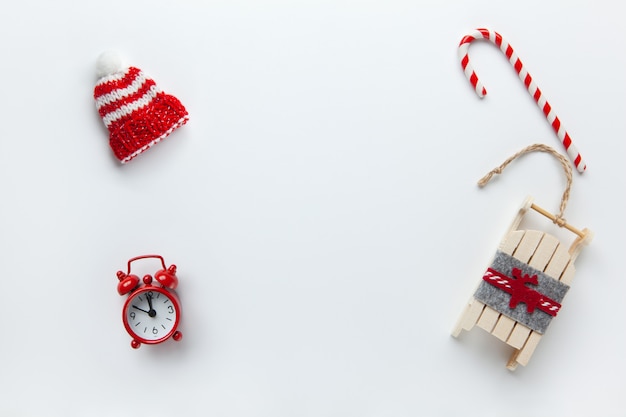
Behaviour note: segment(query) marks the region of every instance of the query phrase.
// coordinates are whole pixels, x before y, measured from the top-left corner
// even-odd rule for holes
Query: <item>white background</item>
[[[95,2],[62,0],[5,2],[0,7],[0,190],[0,258],[3,271],[0,289],[0,416],[394,416],[623,416],[626,366],[624,240],[626,58],[623,53],[626,31],[619,1],[527,1],[522,3],[477,1],[121,1]],[[478,26],[498,30],[514,46],[587,161],[588,172],[576,175],[566,217],[574,226],[591,228],[597,236],[577,260],[577,273],[558,318],[552,324],[527,367],[505,370],[510,348],[478,328],[454,339],[448,335],[523,199],[531,194],[539,205],[556,212],[565,181],[560,165],[546,154],[527,155],[482,191],[474,184],[485,173],[523,146],[538,142],[564,150],[501,52],[488,42],[473,42],[469,54],[490,95],[479,101],[463,74],[456,56],[460,38]],[[94,106],[95,62],[101,50],[114,49],[154,78],[160,88],[179,97],[190,113],[189,123],[129,165],[119,166],[108,146],[108,134]],[[122,297],[116,295],[116,274],[131,256],[157,252],[179,268],[184,340],[133,350],[121,322]],[[573,238],[537,216],[536,227],[568,240]],[[137,273],[155,272],[157,264],[139,263]]]

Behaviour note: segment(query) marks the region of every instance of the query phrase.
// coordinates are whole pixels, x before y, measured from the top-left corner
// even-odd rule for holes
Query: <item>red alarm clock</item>
[[[119,295],[129,294],[122,311],[122,318],[125,329],[132,338],[131,346],[136,349],[142,344],[157,344],[166,341],[170,337],[179,342],[182,338],[182,333],[177,330],[181,317],[181,309],[180,302],[174,290],[178,284],[175,265],[166,266],[163,257],[158,255],[143,255],[132,258],[128,261],[128,272],[117,271],[119,282],[117,288]],[[131,273],[131,263],[139,259],[154,258],[161,260],[162,269],[154,273],[154,278],[150,275],[145,275],[141,281],[138,276]]]

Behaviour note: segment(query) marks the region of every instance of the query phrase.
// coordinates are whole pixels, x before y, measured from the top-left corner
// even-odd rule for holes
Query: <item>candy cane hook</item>
[[[544,114],[564,146],[567,153],[578,171],[582,174],[586,169],[586,165],[582,159],[581,155],[573,144],[569,135],[562,126],[560,121],[526,69],[508,42],[498,33],[488,29],[480,28],[474,32],[463,37],[459,45],[458,53],[465,75],[473,86],[478,96],[482,98],[488,93],[483,85],[479,80],[473,68],[469,62],[468,51],[471,42],[478,39],[484,39],[488,40],[500,48],[516,71],[520,79],[524,84],[528,91]]]

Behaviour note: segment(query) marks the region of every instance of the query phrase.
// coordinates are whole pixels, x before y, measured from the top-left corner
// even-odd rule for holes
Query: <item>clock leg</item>
[[[131,347],[134,349],[138,349],[140,347],[141,343],[138,341],[134,339],[131,342]]]
[[[180,341],[182,338],[183,337],[182,332],[178,331],[176,331],[172,336],[175,341]]]

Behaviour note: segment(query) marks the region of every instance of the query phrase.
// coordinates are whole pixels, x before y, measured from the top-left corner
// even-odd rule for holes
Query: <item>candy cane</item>
[[[583,161],[581,155],[573,144],[569,135],[562,126],[560,121],[526,69],[508,42],[498,33],[488,29],[480,28],[474,32],[463,37],[459,45],[458,54],[465,74],[480,98],[482,98],[488,93],[483,85],[479,80],[469,61],[468,52],[469,46],[472,41],[479,39],[486,39],[499,47],[501,51],[505,54],[516,71],[519,77],[553,128],[558,137],[562,142],[570,158],[578,171],[581,173],[585,171],[586,165]]]

